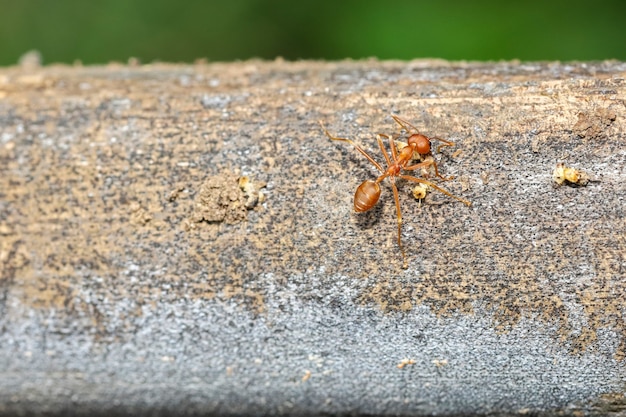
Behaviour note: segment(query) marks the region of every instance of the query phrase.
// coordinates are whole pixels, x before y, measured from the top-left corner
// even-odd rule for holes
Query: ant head
[[[415,144],[415,149],[419,154],[424,155],[430,153],[431,148],[431,144],[429,139],[425,135],[419,134],[412,134],[408,139],[408,145]]]

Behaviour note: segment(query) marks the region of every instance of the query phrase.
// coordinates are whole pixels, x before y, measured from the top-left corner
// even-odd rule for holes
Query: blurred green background
[[[587,1],[459,1],[427,1],[319,0],[314,2],[293,0],[187,0],[117,0],[101,1],[79,0],[0,0],[0,65],[13,65],[24,52],[34,49],[42,52],[44,63],[81,61],[85,64],[125,61],[134,56],[144,63],[157,60],[191,62],[198,58],[219,61],[253,58],[330,59],[377,57],[381,59],[408,59],[424,57],[475,60],[519,59],[524,60],[577,60],[626,59],[626,1],[609,0]]]

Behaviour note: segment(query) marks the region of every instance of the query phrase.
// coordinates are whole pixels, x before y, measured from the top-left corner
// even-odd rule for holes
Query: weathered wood
[[[452,63],[430,60],[409,62],[249,62],[221,64],[84,67],[7,68],[0,72],[0,412],[64,412],[340,414],[624,414],[626,331],[624,295],[626,291],[626,140],[624,63]],[[329,141],[318,126],[318,119],[335,135],[356,139],[382,163],[374,133],[398,133],[389,114],[398,114],[429,134],[456,142],[436,155],[443,173],[457,178],[440,185],[473,203],[470,208],[432,190],[421,205],[410,195],[411,184],[400,184],[409,269],[404,270],[396,241],[395,207],[388,183],[376,209],[363,214],[352,213],[352,194],[359,183],[376,175],[375,168],[347,144]],[[593,180],[584,186],[554,185],[551,175],[558,161],[587,172]],[[250,178],[245,194],[238,181],[244,176]]]

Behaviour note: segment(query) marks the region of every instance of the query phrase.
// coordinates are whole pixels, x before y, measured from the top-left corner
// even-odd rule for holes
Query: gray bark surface
[[[29,413],[215,414],[536,415],[624,415],[626,408],[626,215],[626,64],[618,62],[586,63],[452,63],[444,61],[246,62],[222,64],[19,68],[0,68],[0,414]],[[421,203],[410,194],[414,184],[398,181],[408,268],[404,270],[397,240],[396,211],[389,181],[383,181],[380,201],[370,212],[354,213],[352,198],[358,184],[379,175],[374,166],[348,144],[327,139],[317,122],[321,120],[332,134],[355,140],[385,167],[375,134],[400,134],[390,115],[397,115],[417,126],[423,134],[456,142],[434,154],[442,173],[456,179],[432,181],[473,204],[469,207],[432,189]],[[558,162],[582,171],[592,179],[587,183],[555,185],[552,176]]]

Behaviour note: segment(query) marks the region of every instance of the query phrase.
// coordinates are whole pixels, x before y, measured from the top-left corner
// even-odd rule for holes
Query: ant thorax
[[[416,151],[414,151],[409,162],[413,161],[416,163],[428,161],[434,161],[434,158],[430,152],[427,154],[421,154]],[[394,143],[398,152],[399,153],[408,146],[407,140],[410,135],[408,134],[403,134],[394,139]],[[421,168],[420,173],[422,177],[427,178],[431,178],[435,177],[434,172],[434,165],[429,163],[426,167]]]

